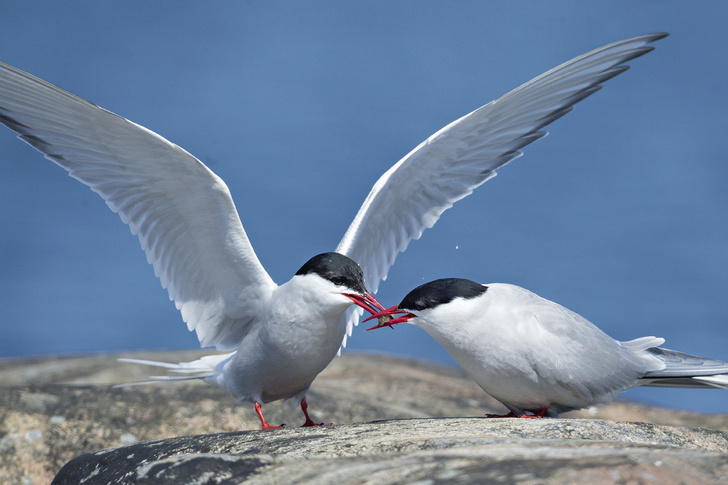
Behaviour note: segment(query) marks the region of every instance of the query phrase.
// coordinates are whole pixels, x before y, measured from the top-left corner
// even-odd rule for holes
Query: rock
[[[198,382],[113,389],[109,385],[143,379],[156,369],[117,362],[118,357],[177,361],[192,360],[207,352],[148,352],[93,356],[0,361],[0,483],[49,483],[68,460],[111,448],[140,450],[150,442],[169,439],[206,442],[205,436],[255,443],[258,451],[239,454],[227,445],[191,451],[192,457],[178,450],[156,465],[170,468],[164,474],[199,466],[217,470],[249,470],[250,476],[283,477],[288,467],[293,477],[300,463],[312,460],[333,477],[345,465],[355,467],[374,461],[386,476],[390,467],[423,467],[439,475],[418,462],[432,455],[442,465],[452,459],[463,464],[473,462],[511,463],[509,458],[498,455],[501,446],[519,456],[529,454],[524,440],[545,438],[547,445],[539,444],[538,450],[559,449],[566,453],[592,453],[579,459],[592,463],[624,450],[634,453],[611,469],[626,482],[635,463],[650,469],[649,475],[664,469],[649,461],[664,451],[698,467],[698,457],[707,457],[694,477],[720,476],[722,466],[711,460],[716,449],[645,438],[648,431],[659,437],[666,433],[662,427],[580,419],[539,421],[551,425],[524,422],[508,436],[493,434],[523,420],[429,420],[434,417],[463,418],[505,411],[458,369],[377,355],[348,354],[335,360],[314,383],[308,399],[314,419],[338,424],[324,429],[297,429],[303,420],[299,409],[275,402],[264,407],[270,423],[288,423],[291,428],[278,433],[261,432],[252,405],[236,405],[226,390]],[[571,418],[626,420],[657,424],[728,431],[728,416],[652,409],[626,402],[570,414]],[[317,441],[339,435],[340,454],[323,455],[312,451],[304,458],[280,452],[281,441],[267,452],[261,443],[271,440]],[[406,427],[430,430],[458,443],[441,447],[418,449],[413,442],[401,442],[402,451],[386,444],[397,442]],[[721,442],[723,433],[681,430],[672,436]],[[378,442],[365,450],[355,442],[346,444],[345,434],[353,438],[370,436]],[[629,434],[642,433],[642,440],[629,445]],[[623,430],[623,438],[607,434],[610,428]],[[481,433],[455,438],[456,433],[466,432]],[[684,462],[678,470],[694,470]],[[200,453],[213,454],[208,462]],[[379,428],[392,435],[377,435]],[[114,456],[110,451],[97,459]],[[422,443],[434,441],[423,436]],[[553,459],[562,464],[564,457]],[[568,445],[556,443],[567,439]]]
[[[175,438],[87,454],[69,462],[57,475],[54,484],[140,484],[245,483],[254,484],[309,483],[323,484],[368,483],[389,484],[418,482],[435,484],[437,480],[460,483],[562,483],[573,481],[584,483],[610,483],[622,481],[669,483],[708,483],[728,478],[728,436],[726,432],[596,420],[442,418],[383,421],[361,424],[275,431],[250,431]]]

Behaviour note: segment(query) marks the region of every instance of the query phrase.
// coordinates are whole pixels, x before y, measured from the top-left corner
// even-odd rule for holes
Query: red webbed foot
[[[281,429],[285,427],[285,423],[279,426],[275,426],[268,424],[264,417],[262,413],[261,404],[255,400],[254,406],[257,414],[261,422],[262,430],[277,429]]]
[[[301,426],[304,427],[314,427],[327,426],[331,426],[332,423],[315,423],[311,420],[309,419]]]
[[[306,420],[302,426],[303,427],[311,427],[326,426],[330,426],[332,423],[321,423],[317,424],[313,422],[309,415],[307,411],[308,407],[305,396],[301,402],[301,408],[305,416]]]

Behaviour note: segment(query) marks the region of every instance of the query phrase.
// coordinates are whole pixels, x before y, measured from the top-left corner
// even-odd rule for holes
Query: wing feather
[[[275,285],[258,260],[245,232],[226,184],[198,159],[155,133],[16,68],[0,63],[0,122],[18,133],[19,138],[31,145],[101,196],[138,238],[149,262],[191,330],[196,330],[201,344],[226,349],[235,348],[245,335],[259,304],[269,296]]]
[[[380,282],[384,280],[398,253],[404,251],[411,240],[419,238],[426,229],[434,225],[442,213],[482,184],[496,175],[496,170],[522,155],[521,149],[546,135],[542,128],[573,110],[575,104],[599,90],[602,83],[627,70],[624,63],[647,53],[655,48],[647,45],[668,35],[659,33],[640,36],[610,44],[575,58],[539,76],[497,99],[451,123],[428,138],[387,171],[375,184],[338,246],[337,251],[357,261],[363,269],[368,289],[376,293]],[[350,311],[348,334],[355,323],[354,313]]]

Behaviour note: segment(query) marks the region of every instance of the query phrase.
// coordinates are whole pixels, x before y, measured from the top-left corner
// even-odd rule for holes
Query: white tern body
[[[287,397],[299,399],[306,414],[305,395],[313,379],[333,359],[361,314],[344,293],[367,297],[349,286],[336,284],[333,273],[322,274],[313,269],[280,286],[273,282],[254,253],[225,182],[194,156],[151,131],[16,68],[0,63],[0,122],[18,133],[21,138],[101,196],[139,238],[143,250],[190,330],[196,331],[201,345],[233,353],[210,356],[194,362],[175,364],[146,362],[172,370],[177,374],[155,380],[204,379],[224,385],[239,399],[254,401],[265,428],[259,403]],[[542,128],[573,110],[575,104],[601,89],[601,84],[628,69],[625,63],[654,49],[648,45],[667,34],[649,34],[613,43],[568,61],[442,128],[389,169],[375,184],[335,251],[360,264],[368,288],[374,294],[400,251],[435,223],[444,211],[496,174],[496,170],[523,154],[520,149],[546,135]]]

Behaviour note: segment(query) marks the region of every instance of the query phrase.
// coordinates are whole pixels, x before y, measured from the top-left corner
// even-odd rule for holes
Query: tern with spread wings
[[[0,63],[0,121],[48,158],[102,197],[138,237],[147,258],[190,329],[195,331],[202,346],[230,352],[207,356],[197,361],[175,364],[143,362],[167,368],[175,374],[152,380],[203,379],[226,387],[238,400],[253,402],[264,429],[271,427],[262,416],[261,404],[289,397],[299,402],[309,425],[314,425],[307,412],[306,394],[313,380],[329,364],[346,341],[364,308],[372,313],[384,309],[373,296],[400,251],[434,224],[445,210],[496,174],[496,170],[521,155],[521,148],[545,136],[544,127],[572,110],[575,104],[599,90],[604,82],[628,69],[625,63],[654,49],[648,45],[667,34],[648,34],[613,43],[568,61],[439,130],[387,171],[375,184],[335,251],[313,257],[287,282],[277,286],[261,265],[246,234],[226,184],[196,157],[151,131],[12,66]]]

